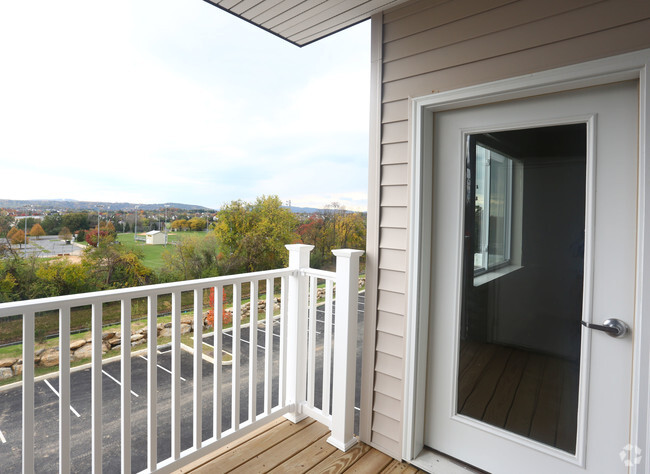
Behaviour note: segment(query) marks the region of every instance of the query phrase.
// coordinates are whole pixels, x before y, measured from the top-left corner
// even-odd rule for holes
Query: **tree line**
[[[285,244],[300,243],[315,245],[311,257],[311,265],[316,268],[330,268],[334,263],[331,250],[337,248],[365,248],[366,230],[365,214],[347,211],[336,203],[329,205],[324,211],[310,215],[297,215],[284,206],[277,196],[260,196],[252,202],[237,200],[223,205],[209,231],[202,235],[189,235],[168,246],[163,255],[164,264],[161,270],[155,272],[143,264],[143,254],[139,248],[130,248],[117,242],[115,228],[111,222],[105,223],[98,229],[91,227],[86,213],[77,213],[61,216],[52,227],[43,219],[42,230],[56,232],[64,241],[76,232],[83,231],[89,244],[78,262],[61,259],[49,260],[32,257],[25,257],[10,244],[9,234],[15,227],[8,227],[0,217],[0,237],[4,238],[0,253],[0,302],[53,296],[150,284],[266,270],[286,266],[289,260]],[[171,223],[171,228],[180,231],[200,226],[199,231],[208,228],[206,219],[193,218],[177,224]]]

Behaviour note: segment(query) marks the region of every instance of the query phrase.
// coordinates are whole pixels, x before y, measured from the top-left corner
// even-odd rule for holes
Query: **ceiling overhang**
[[[370,18],[375,14],[408,0],[205,0],[205,1],[276,35],[298,46],[304,46],[325,37]]]

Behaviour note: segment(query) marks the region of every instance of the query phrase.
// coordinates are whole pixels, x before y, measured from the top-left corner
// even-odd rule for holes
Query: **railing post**
[[[358,306],[358,292],[359,258],[364,252],[360,250],[341,249],[332,251],[336,258],[336,287],[334,351],[332,401],[332,414],[331,435],[327,441],[340,450],[346,451],[356,443],[357,439],[354,435],[354,409],[356,366],[356,357]]]
[[[300,274],[300,269],[309,268],[310,253],[314,246],[299,244],[285,245],[289,252],[289,266],[294,272],[288,279],[287,305],[286,384],[287,404],[295,404],[294,411],[288,413],[284,416],[295,424],[306,417],[302,412],[300,404],[306,400],[307,342],[307,307],[308,277]]]

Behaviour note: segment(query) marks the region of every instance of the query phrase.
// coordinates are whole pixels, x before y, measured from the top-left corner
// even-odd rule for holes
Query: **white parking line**
[[[250,342],[244,339],[240,338],[240,341],[248,344]],[[258,348],[263,350],[266,348],[263,346],[257,345]],[[232,339],[232,335],[229,333],[223,333],[226,335],[230,336]]]
[[[164,367],[158,364],[157,363],[157,367],[165,371],[171,375],[172,373],[171,371]],[[144,359],[146,361],[148,360],[145,356],[141,355],[140,354],[140,358]],[[180,379],[180,380],[185,381],[187,380],[181,376]]]
[[[56,389],[53,387],[47,379],[43,380],[57,396],[60,400],[60,396]],[[80,417],[80,415],[70,404],[70,408],[73,413],[78,417]]]
[[[116,383],[121,386],[122,385],[121,382],[116,379],[104,370],[102,370],[102,373],[107,376]],[[132,390],[131,389],[131,393],[136,397],[139,397],[139,395]]]
[[[6,442],[6,440],[1,430],[0,431],[0,440],[4,445]]]

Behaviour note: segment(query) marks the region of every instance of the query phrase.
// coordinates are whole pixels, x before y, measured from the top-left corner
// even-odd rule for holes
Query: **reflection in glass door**
[[[456,408],[458,413],[571,453],[575,453],[577,425],[584,254],[586,159],[586,123],[469,135],[467,140],[464,251],[460,345]]]

